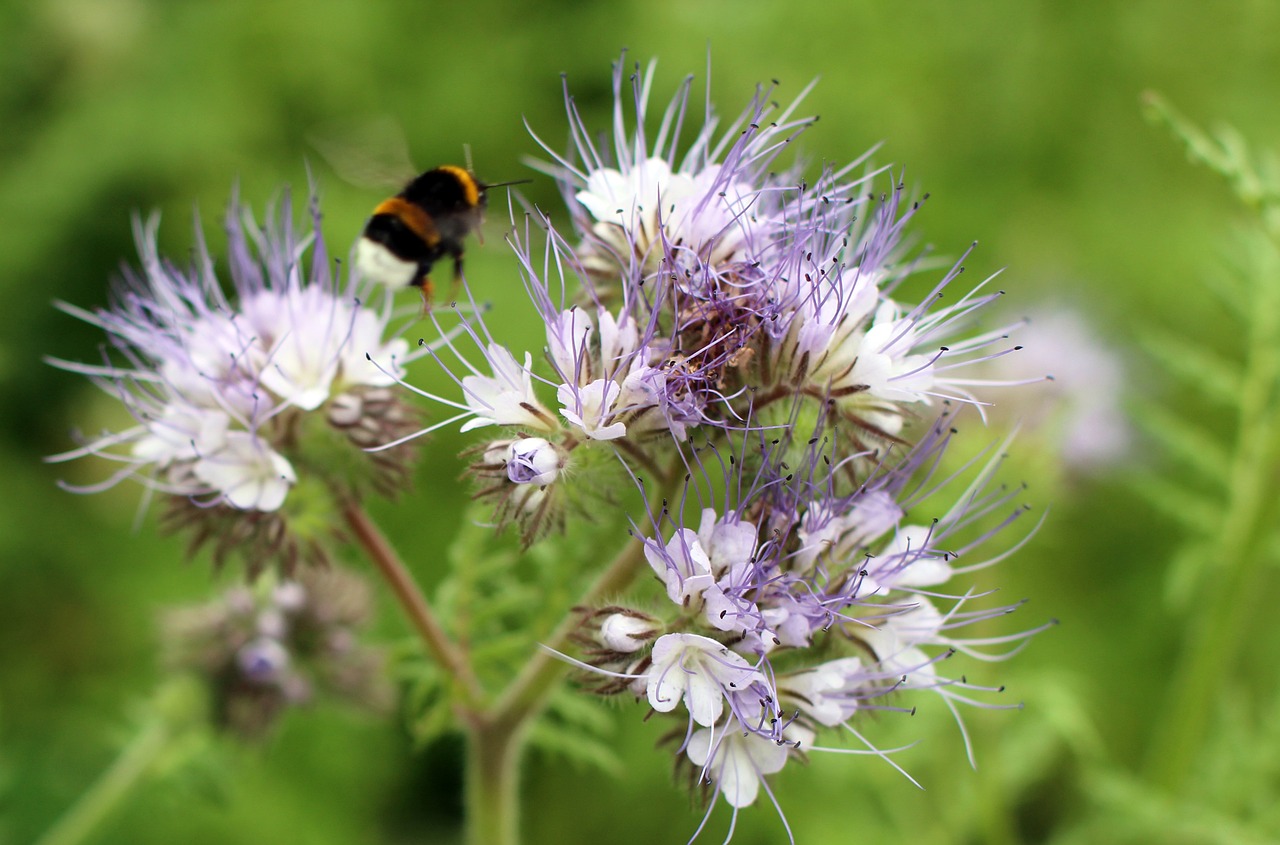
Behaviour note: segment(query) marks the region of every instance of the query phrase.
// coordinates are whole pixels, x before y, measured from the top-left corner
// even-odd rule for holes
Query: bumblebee
[[[422,173],[410,182],[397,194],[379,204],[366,224],[357,247],[356,261],[359,271],[366,277],[394,287],[418,286],[428,307],[432,297],[432,285],[429,274],[435,263],[447,257],[453,258],[455,284],[461,276],[465,237],[480,227],[486,203],[486,188],[493,187],[480,182],[465,168],[446,165]]]

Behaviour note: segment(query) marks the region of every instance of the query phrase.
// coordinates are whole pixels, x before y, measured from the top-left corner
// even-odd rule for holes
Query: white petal
[[[229,504],[241,510],[275,511],[281,506],[289,489],[296,480],[296,474],[287,460],[269,447],[259,438],[249,432],[237,431],[228,434],[223,449],[197,460],[193,468],[196,477],[221,492]]]

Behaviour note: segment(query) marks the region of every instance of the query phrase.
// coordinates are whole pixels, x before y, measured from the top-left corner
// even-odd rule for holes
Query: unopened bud
[[[553,444],[542,438],[523,438],[512,441],[506,451],[507,475],[510,481],[517,484],[531,484],[539,486],[547,486],[555,481],[562,466],[561,456]]]
[[[272,591],[272,603],[281,611],[285,613],[294,613],[305,607],[307,596],[305,588],[300,584],[294,581],[285,581],[274,587]]]
[[[614,613],[605,618],[600,626],[599,639],[604,646],[616,652],[630,653],[640,650],[655,634],[653,621],[641,616],[624,613]]]
[[[235,658],[245,678],[254,683],[265,684],[275,682],[289,663],[289,655],[287,649],[278,641],[269,637],[261,637],[250,642],[240,649]]]

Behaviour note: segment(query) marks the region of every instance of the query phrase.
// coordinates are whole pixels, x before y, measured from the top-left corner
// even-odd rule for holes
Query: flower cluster
[[[982,646],[1020,646],[1033,632],[966,636],[961,629],[1013,611],[951,581],[1003,557],[980,549],[1025,510],[992,478],[999,459],[975,463],[971,483],[952,498],[958,471],[944,454],[960,413],[985,403],[970,390],[1002,382],[980,368],[1014,351],[1006,329],[971,330],[973,313],[1000,295],[984,282],[948,300],[963,264],[933,262],[912,246],[907,228],[920,208],[892,172],[859,159],[811,177],[784,152],[815,120],[771,101],[773,87],[760,87],[739,117],[724,127],[709,109],[689,138],[690,79],[653,122],[648,111],[655,69],[615,67],[612,143],[598,142],[565,88],[573,150],[544,164],[569,204],[570,232],[536,209],[513,221],[511,240],[542,336],[541,356],[502,344],[476,306],[427,312],[440,336],[412,351],[391,327],[391,293],[378,310],[362,306],[360,277],[335,280],[313,208],[313,232],[298,235],[286,207],[261,227],[235,206],[227,226],[232,297],[225,294],[203,241],[187,271],[159,259],[154,222],[138,230],[143,269],[129,274],[108,311],[65,310],[104,329],[111,343],[99,365],[52,362],[88,376],[123,403],[136,424],[101,436],[56,459],[95,455],[122,466],[95,490],[132,477],[170,499],[169,519],[223,556],[242,551],[253,575],[274,560],[289,579],[298,557],[322,557],[338,512],[393,586],[429,650],[465,695],[446,705],[474,736],[501,725],[510,739],[541,709],[557,668],[547,653],[527,663],[495,705],[502,718],[479,718],[491,658],[466,646],[477,618],[505,636],[532,619],[503,590],[528,573],[490,566],[472,554],[446,555],[472,570],[452,585],[443,623],[355,501],[366,488],[392,495],[405,483],[418,436],[445,425],[479,433],[469,472],[493,518],[475,518],[477,527],[517,525],[526,547],[562,530],[577,533],[531,567],[538,575],[593,583],[552,633],[550,651],[576,640],[586,681],[598,694],[631,694],[677,725],[679,761],[737,812],[770,788],[766,777],[817,750],[820,731],[846,732],[866,747],[839,751],[887,756],[854,725],[869,710],[899,710],[899,693],[927,689],[953,710],[979,688],[941,665],[956,652],[996,660]],[[178,662],[209,677],[221,722],[254,734],[321,683],[347,692],[369,688],[370,664],[352,650],[350,630],[357,617],[323,569],[309,568],[268,592],[235,591],[217,605],[174,617]],[[408,385],[404,363],[429,355],[455,383],[454,395]],[[423,429],[396,387],[405,387],[454,412]],[[473,594],[493,599],[502,612],[446,615]],[[932,269],[939,273],[919,300],[903,293],[904,281]],[[594,552],[615,538],[622,548],[598,574]]]
[[[576,150],[547,164],[569,202],[575,235],[565,239],[542,213],[529,214],[514,236],[525,285],[545,329],[546,370],[478,331],[472,335],[485,363],[473,364],[474,352],[451,348],[468,372],[458,377],[462,400],[431,396],[458,409],[464,430],[494,425],[512,430],[483,450],[476,471],[497,480],[486,487],[505,516],[522,522],[527,540],[537,537],[559,506],[555,480],[594,465],[585,453],[602,447],[653,473],[672,440],[685,443],[698,430],[712,437],[754,426],[785,426],[799,407],[807,423],[824,413],[857,450],[906,441],[912,422],[925,422],[941,402],[977,403],[958,369],[1012,351],[1004,329],[966,337],[960,334],[971,313],[1000,294],[977,287],[947,306],[937,305],[945,289],[964,270],[960,262],[949,267],[921,305],[903,304],[892,296],[902,280],[919,268],[919,257],[908,256],[904,230],[920,205],[908,202],[901,183],[878,195],[873,186],[886,171],[866,169],[864,158],[805,183],[799,165],[773,171],[778,155],[814,120],[795,116],[799,100],[784,109],[769,101],[773,89],[759,90],[741,117],[722,130],[711,115],[686,145],[678,137],[688,109],[689,81],[665,110],[655,137],[645,134],[653,69],[631,76],[632,125],[625,119],[628,75],[616,68],[614,144],[601,150],[565,92]],[[521,447],[543,469],[507,471],[506,449],[521,438],[533,441]]]
[[[111,307],[91,313],[63,303],[62,309],[105,330],[109,343],[98,366],[53,359],[53,365],[87,375],[122,402],[136,424],[123,430],[104,433],[52,461],[95,455],[121,465],[106,481],[80,490],[101,490],[127,478],[140,479],[150,490],[173,497],[171,515],[175,522],[196,524],[198,541],[211,540],[219,557],[248,544],[256,549],[251,566],[260,569],[265,558],[277,557],[290,569],[297,556],[309,553],[286,528],[289,494],[299,482],[299,463],[323,467],[362,462],[362,479],[388,494],[404,483],[411,456],[400,453],[365,457],[364,449],[391,441],[417,427],[416,417],[391,390],[409,349],[405,340],[388,336],[389,306],[377,310],[362,306],[356,279],[335,280],[314,208],[311,233],[299,233],[286,202],[261,227],[234,202],[227,218],[228,266],[234,296],[228,298],[201,235],[192,265],[185,270],[159,258],[156,219],[137,226],[141,270],[128,270]],[[382,369],[367,360],[371,354],[383,362]]]
[[[566,504],[599,515],[600,492],[617,502],[617,479],[630,475],[649,502],[648,518],[630,524],[666,600],[585,607],[577,635],[589,684],[603,694],[633,693],[657,712],[683,716],[681,755],[736,809],[754,803],[765,777],[812,749],[819,729],[842,727],[861,739],[850,720],[871,709],[893,709],[885,697],[905,689],[932,689],[951,707],[978,687],[945,675],[938,664],[959,650],[989,659],[975,645],[1024,641],[1031,632],[979,640],[956,636],[957,628],[1010,612],[1014,606],[972,609],[973,593],[945,591],[964,556],[1023,512],[1010,491],[990,485],[994,460],[951,507],[942,507],[926,521],[907,516],[947,484],[931,483],[961,405],[982,405],[969,388],[989,383],[961,371],[1013,351],[1005,329],[965,334],[969,316],[999,295],[980,284],[948,305],[938,302],[964,267],[950,264],[919,305],[897,299],[899,284],[924,264],[908,250],[907,225],[918,210],[900,183],[878,194],[875,181],[889,175],[858,160],[805,182],[800,166],[775,169],[777,156],[813,121],[770,102],[772,89],[760,89],[740,118],[722,130],[711,113],[688,143],[679,137],[688,112],[688,80],[650,136],[647,110],[654,69],[628,76],[620,64],[615,72],[613,145],[601,149],[565,92],[575,150],[544,167],[558,178],[570,210],[574,234],[564,237],[545,214],[530,212],[512,238],[528,293],[544,327],[546,368],[494,340],[482,322],[467,329],[485,363],[458,343],[447,346],[466,371],[455,375],[461,399],[425,394],[456,409],[464,430],[500,427],[501,434],[475,449],[480,496],[495,499],[498,523],[519,522],[527,544],[563,519]],[[965,562],[964,572],[994,561]],[[660,501],[648,481],[663,485]]]
[[[265,733],[287,707],[310,703],[319,689],[374,709],[386,709],[390,692],[381,674],[382,660],[377,653],[359,645],[355,637],[370,615],[371,601],[363,581],[341,569],[302,569],[297,580],[235,588],[208,605],[171,611],[166,619],[169,662],[177,669],[196,672],[209,687],[214,721],[218,726],[246,738],[258,738]]]
[[[928,479],[952,435],[944,417],[899,461],[881,464],[860,483],[850,486],[849,475],[863,455],[848,454],[842,463],[831,458],[842,450],[820,436],[798,450],[786,437],[757,443],[755,473],[745,476],[737,469],[744,461],[701,460],[680,506],[665,505],[652,515],[650,531],[635,527],[648,564],[668,598],[659,609],[614,604],[588,611],[577,637],[598,693],[634,693],[658,713],[674,713],[683,720],[681,753],[734,809],[753,804],[767,776],[816,749],[819,731],[839,727],[867,745],[867,753],[880,754],[851,723],[868,711],[900,709],[886,702],[889,694],[928,689],[951,705],[971,701],[971,691],[997,692],[944,674],[939,664],[957,652],[992,660],[1013,654],[1034,631],[984,638],[958,636],[957,629],[1011,612],[1017,605],[969,608],[977,595],[946,592],[954,574],[985,568],[997,558],[967,559],[987,540],[1026,511],[1012,501],[1018,492],[990,484],[998,460],[983,467],[953,505],[924,522],[908,513],[931,512],[946,485]],[[976,647],[1014,643],[1005,654],[986,654]]]

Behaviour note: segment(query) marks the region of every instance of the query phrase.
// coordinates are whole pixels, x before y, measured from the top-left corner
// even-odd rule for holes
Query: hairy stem
[[[519,770],[527,724],[499,721],[475,716],[468,725],[465,794],[469,845],[517,845],[520,839]]]
[[[534,714],[541,706],[548,692],[569,667],[547,649],[564,650],[570,636],[580,623],[578,617],[570,612],[543,641],[545,648],[534,654],[523,669],[501,695],[491,712],[492,718],[500,722],[518,722]],[[588,588],[577,604],[583,606],[594,605],[604,598],[621,592],[631,583],[644,564],[643,543],[639,538],[631,537],[609,565]]]
[[[502,694],[494,707],[484,712],[469,711],[466,724],[467,740],[466,800],[469,845],[516,845],[519,841],[519,786],[520,764],[528,727],[544,705],[553,687],[562,678],[567,666],[545,650],[539,650]],[[580,604],[591,604],[623,589],[633,580],[644,560],[642,541],[633,537],[583,595]],[[569,613],[544,641],[549,648],[562,649],[578,623],[576,615]]]
[[[462,690],[465,704],[473,705],[483,699],[483,689],[464,653],[448,635],[440,623],[410,572],[380,530],[359,504],[349,500],[343,502],[342,509],[344,518],[360,544],[391,589],[406,616],[413,625],[431,656],[449,673]]]
[[[565,618],[541,640],[545,648],[534,653],[516,677],[499,696],[492,707],[484,711],[471,710],[467,715],[468,758],[466,799],[468,824],[468,842],[472,845],[517,845],[519,838],[519,785],[520,763],[529,726],[546,703],[556,683],[562,679],[568,667],[549,650],[562,651],[580,622],[575,613],[567,612]],[[584,606],[596,604],[626,589],[645,565],[643,540],[632,536],[574,604]],[[668,491],[678,474],[675,466],[664,476],[663,491]]]

